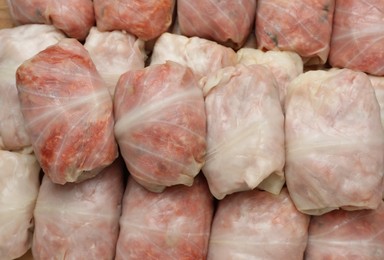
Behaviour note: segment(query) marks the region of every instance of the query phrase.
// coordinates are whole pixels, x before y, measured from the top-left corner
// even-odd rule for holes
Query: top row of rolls
[[[23,0],[7,0],[12,18],[16,24],[41,23],[52,24],[73,38],[83,41],[95,23],[100,31],[124,30],[145,41],[153,40],[170,29],[175,20],[174,14],[177,13],[177,31],[186,36],[196,36],[214,41],[237,50],[245,45],[249,35],[253,35],[257,38],[255,47],[264,50],[276,50],[293,51],[300,55],[307,65],[329,64],[330,66],[348,68],[379,76],[384,76],[384,36],[384,2],[376,0],[361,1],[357,0],[310,0],[298,1],[276,0],[240,0],[236,1],[178,0],[159,0],[141,1],[137,0],[125,1],[101,0],[69,0],[64,4],[59,1]]]

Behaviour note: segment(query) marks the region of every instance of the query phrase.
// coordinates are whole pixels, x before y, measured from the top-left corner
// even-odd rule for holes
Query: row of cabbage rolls
[[[34,259],[311,259],[364,257],[370,259],[382,259],[384,254],[384,210],[383,206],[384,138],[380,107],[384,102],[384,84],[379,33],[382,27],[380,3],[373,1],[363,5],[358,1],[262,1],[258,0],[234,5],[214,4],[209,1],[177,1],[177,25],[169,32],[175,1],[157,1],[151,5],[129,4],[116,1],[74,1],[70,8],[24,1],[9,1],[11,14],[18,23],[53,23],[53,25],[20,25],[14,28],[0,30],[0,211],[0,259],[13,259],[23,255],[31,246]],[[132,13],[140,13],[138,20],[131,19]],[[58,9],[72,14],[62,15]]]
[[[205,39],[165,33],[156,41],[151,57],[147,60],[143,41],[125,32],[100,32],[94,27],[83,45],[49,25],[25,25],[9,29],[0,30],[2,57],[1,109],[2,178],[2,207],[1,250],[3,258],[12,259],[23,254],[32,245],[33,256],[37,259],[65,258],[118,259],[168,258],[211,259],[261,257],[272,259],[290,256],[294,259],[303,258],[313,259],[324,254],[356,254],[382,257],[383,137],[379,102],[383,79],[348,69],[315,70],[304,72],[303,60],[294,52],[274,51],[262,52],[251,47],[236,51]],[[367,239],[369,247],[349,243],[332,250],[332,241],[352,238],[358,240]],[[40,186],[40,166],[45,174]]]

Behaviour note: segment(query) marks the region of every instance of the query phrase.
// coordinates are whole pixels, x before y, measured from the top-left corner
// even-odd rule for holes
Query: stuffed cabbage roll
[[[124,189],[122,169],[122,164],[117,160],[113,164],[103,170],[100,174],[93,178],[80,183],[68,183],[64,185],[55,184],[45,175],[38,196],[34,213],[35,223],[35,227],[32,246],[32,252],[35,259],[101,259],[110,260],[114,259],[115,252],[119,229],[119,219],[121,212],[121,206]]]
[[[21,65],[16,72],[16,82],[22,111],[26,126],[34,151],[43,170],[49,176],[53,182],[61,184],[83,180],[94,176],[111,163],[117,158],[118,153],[113,131],[114,121],[112,111],[112,99],[102,80],[84,47],[76,39],[65,39],[54,45],[49,47]]]
[[[8,5],[12,19],[18,24],[51,24],[62,31],[70,37],[80,40],[84,40],[86,37],[90,29],[95,23],[93,4],[92,0],[68,0],[64,1],[56,0],[7,0]]]
[[[290,85],[286,100],[286,118],[285,122],[286,144],[286,161],[285,170],[287,185],[292,198],[299,210],[308,214],[319,215],[340,208],[348,210],[377,208],[381,200],[384,165],[384,135],[380,117],[380,109],[368,76],[363,73],[345,69],[336,69],[328,71],[309,71],[295,78]]]
[[[218,203],[218,207],[213,220],[209,245],[208,260],[241,259],[293,259],[291,260],[303,259],[303,255],[307,244],[309,216],[301,213],[296,209],[290,198],[286,188],[284,188],[279,195],[274,195],[263,191],[257,190],[242,192],[230,195]]]
[[[145,1],[137,0],[125,1],[103,0],[94,0],[94,4],[97,26],[100,31],[124,30],[146,41],[156,38],[164,32],[168,30],[172,23],[175,0],[153,0]]]
[[[32,218],[40,183],[39,178],[40,167],[34,155],[5,151],[0,151],[0,241],[0,259],[8,260],[17,258],[25,254],[30,247],[32,241],[33,223]]]
[[[308,64],[319,63],[324,64],[327,60],[329,52],[333,18],[333,14],[335,6],[335,0],[295,0],[291,1],[285,0],[258,0],[257,5],[255,31],[258,44],[258,48],[265,50],[279,50],[292,51],[298,53]]]
[[[383,47],[384,43],[384,1],[376,0],[358,1],[360,0],[337,0],[334,16],[334,21],[329,62],[334,67],[338,67],[349,68],[355,70],[363,71],[375,75],[384,76],[384,51]]]
[[[49,25],[24,25],[22,26],[0,30],[0,120],[0,149],[9,150],[20,150],[31,145],[29,137],[25,129],[24,120],[20,108],[20,104],[16,84],[15,74],[18,67],[26,60],[30,58],[50,45],[56,44],[57,42],[66,37],[60,31]]]
[[[123,31],[101,32],[94,26],[86,39],[84,46],[88,51],[100,74],[106,83],[108,88],[113,96],[119,77],[124,73],[129,70],[139,69],[144,68],[144,62],[146,58],[146,54],[144,52],[144,42],[129,34]]]
[[[164,33],[158,39],[155,44],[151,58],[151,65],[164,63],[168,60],[190,67],[198,79],[224,67],[236,65],[237,61],[236,53],[231,49],[218,44],[215,42],[196,37],[189,38],[184,36],[168,33]]]
[[[120,150],[128,169],[137,182],[143,185],[151,191],[160,192],[167,186],[179,184],[192,185],[194,177],[198,174],[205,160],[206,140],[206,118],[203,95],[193,74],[190,69],[177,63],[168,61],[164,64],[150,66],[144,69],[127,72],[121,76],[116,89],[114,104],[116,118],[115,129],[115,134]]]
[[[305,255],[307,260],[326,259],[335,259],[342,260],[359,259],[380,260],[384,259],[384,203],[382,202],[377,210],[369,210],[349,211],[339,210],[327,213],[321,216],[312,217],[309,228],[308,244]]]
[[[278,95],[277,85],[271,72],[265,67],[261,65],[253,65],[247,66],[240,64],[235,67],[229,67],[219,70],[206,79],[203,89],[206,95],[205,100],[207,119],[207,151],[206,162],[203,168],[203,172],[207,179],[212,194],[218,199],[235,192],[253,189],[258,186],[278,195],[284,183],[283,169],[285,160],[284,141],[284,118]]]
[[[238,62],[245,65],[259,64],[267,66],[271,71],[277,81],[280,101],[283,108],[288,85],[292,80],[303,72],[303,62],[299,55],[296,53],[288,51],[270,51],[264,52],[260,50],[249,48],[242,48],[237,52],[238,58]]]
[[[196,0],[192,1],[184,0],[177,0],[177,16],[181,34],[188,36],[197,36],[203,38],[212,40],[237,49],[242,46],[250,33],[254,24],[256,8],[256,0],[244,0],[236,1],[228,0],[216,1]]]
[[[213,213],[213,199],[209,191],[203,176],[198,176],[191,187],[180,185],[167,188],[163,193],[153,193],[148,191],[140,185],[132,178],[128,179],[128,184],[124,195],[123,204],[123,212],[119,222],[121,228],[116,251],[116,260],[127,259],[137,260],[146,259],[206,259],[211,224]]]

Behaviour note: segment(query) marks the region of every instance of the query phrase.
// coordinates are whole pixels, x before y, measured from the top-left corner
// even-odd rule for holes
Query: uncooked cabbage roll
[[[308,228],[310,217],[298,211],[289,196],[287,189],[284,187],[279,195],[274,195],[264,191],[257,190],[242,192],[230,195],[219,202],[213,221],[209,245],[208,260],[238,259],[240,260],[257,259],[281,259],[292,260],[303,259],[304,251],[307,244]]]
[[[102,79],[84,47],[76,39],[65,39],[54,45],[49,47],[21,65],[16,72],[16,82],[22,111],[26,125],[26,129],[31,141],[36,156],[44,172],[50,177],[53,182],[61,184],[83,180],[94,176],[111,163],[117,158],[118,152],[113,131],[114,124],[112,98]]]
[[[117,159],[113,164],[106,168],[94,178],[78,183],[68,183],[64,185],[55,184],[45,175],[38,196],[34,213],[35,225],[32,247],[33,256],[37,259],[41,260],[56,259],[97,259],[114,260],[116,246],[119,230],[119,220],[121,212],[121,206],[124,189],[124,185],[122,167],[122,163]]]
[[[208,247],[208,242],[213,214],[213,198],[209,191],[204,177],[200,175],[196,179],[193,185],[189,187],[182,185],[173,186],[168,188],[161,193],[153,193],[147,190],[140,185],[132,178],[128,179],[128,184],[124,195],[123,204],[123,211],[120,220],[120,226],[121,228],[116,251],[116,260],[129,259],[133,260],[152,259],[206,259]]]
[[[309,64],[324,64],[327,60],[330,48],[330,43],[332,28],[333,14],[335,6],[335,0],[258,0],[257,5],[255,29],[258,48],[265,50],[279,50],[292,51],[297,53]]]
[[[249,190],[260,187],[278,195],[284,183],[284,176],[283,169],[285,160],[284,141],[284,118],[279,99],[277,85],[273,75],[268,68],[261,65],[253,65],[247,66],[240,64],[234,67],[228,67],[220,70],[206,78],[203,89],[206,96],[205,101],[207,117],[207,151],[206,162],[203,168],[203,172],[207,179],[211,192],[216,198],[221,199],[228,194],[240,191]]]
[[[114,103],[116,120],[115,127],[115,134],[120,150],[128,169],[137,182],[143,185],[151,191],[160,192],[167,186],[179,184],[192,185],[194,177],[198,174],[205,160],[206,144],[206,118],[203,95],[191,69],[174,62],[169,61],[164,64],[150,66],[140,70],[130,71],[121,76],[116,89]]]
[[[287,185],[291,196],[295,204],[300,211],[310,214],[318,215],[340,208],[348,210],[377,208],[381,201],[384,166],[384,135],[380,117],[380,109],[368,76],[361,72],[357,72],[347,69],[334,69],[329,71],[312,71],[302,74],[292,81],[288,89],[286,100],[286,118],[285,122],[286,144],[286,161],[285,170]]]
[[[335,9],[333,31],[331,41],[331,47],[329,59],[329,63],[334,67],[339,67],[362,71],[379,76],[384,76],[384,51],[383,47],[384,43],[384,1],[378,0],[367,0],[363,1],[357,0],[337,0]]]

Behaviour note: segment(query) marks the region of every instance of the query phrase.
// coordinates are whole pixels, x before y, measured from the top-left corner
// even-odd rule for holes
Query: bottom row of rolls
[[[0,151],[0,170],[9,175],[3,175],[0,181],[1,194],[0,199],[0,259],[14,259],[22,255],[31,247],[34,259],[249,259],[384,259],[384,207],[382,202],[378,209],[351,211],[337,210],[318,216],[309,216],[298,211],[284,187],[278,196],[258,189],[231,194],[219,201],[213,198],[203,175],[199,173],[191,187],[179,185],[168,188],[163,193],[153,193],[144,188],[128,175],[121,158],[117,160],[96,177],[79,183],[70,183],[65,185],[53,184],[46,175],[41,181],[40,167],[33,155],[4,151]]]

